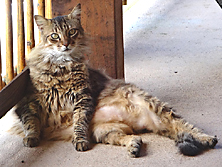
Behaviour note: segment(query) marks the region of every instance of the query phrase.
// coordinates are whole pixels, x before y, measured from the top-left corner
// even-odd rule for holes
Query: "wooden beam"
[[[222,8],[222,0],[216,0],[217,4],[218,3],[221,8]]]
[[[14,77],[13,60],[13,38],[12,21],[12,17],[11,12],[12,14],[12,10],[11,3],[12,5],[12,0],[7,0],[5,1],[6,9],[6,83],[8,84]]]
[[[24,69],[25,65],[25,42],[24,25],[24,21],[23,4],[23,0],[17,0],[17,13],[18,11],[17,16],[17,55],[18,53],[17,58],[18,58],[17,69],[17,73],[23,72],[21,71]]]
[[[65,15],[69,14],[74,7],[80,2],[82,6],[82,25],[86,33],[90,35],[91,41],[91,47],[92,51],[90,55],[86,55],[87,59],[89,59],[90,65],[94,68],[100,69],[104,69],[108,75],[114,78],[124,78],[124,66],[123,59],[124,61],[123,49],[123,45],[122,16],[122,0],[102,0],[104,1],[98,0],[68,0],[64,1],[58,0],[52,0],[52,13],[53,17],[61,15]]]
[[[25,68],[22,72],[13,79],[12,82],[11,82],[0,91],[0,118],[4,116],[7,112],[9,110],[16,104],[24,97],[26,91],[27,85],[30,79],[29,76],[29,69],[27,68]]]

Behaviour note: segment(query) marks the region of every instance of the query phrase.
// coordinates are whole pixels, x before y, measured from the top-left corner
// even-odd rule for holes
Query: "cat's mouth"
[[[66,48],[65,48],[60,51],[64,52],[68,52],[72,49]]]
[[[72,49],[66,48],[62,51],[68,51]]]
[[[71,50],[68,46],[62,46],[60,49],[61,52],[67,52]]]

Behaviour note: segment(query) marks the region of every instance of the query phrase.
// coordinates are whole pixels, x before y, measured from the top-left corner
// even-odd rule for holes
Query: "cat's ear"
[[[81,4],[79,3],[71,12],[68,16],[68,18],[72,19],[76,18],[74,19],[77,19],[81,20]]]
[[[44,18],[44,17],[39,15],[35,15],[35,17],[34,15],[35,21],[40,31],[43,31],[43,29],[46,25],[47,27],[48,21],[48,19]]]

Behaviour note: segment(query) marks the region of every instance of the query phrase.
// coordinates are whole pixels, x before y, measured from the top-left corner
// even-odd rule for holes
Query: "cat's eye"
[[[59,39],[59,35],[56,33],[52,33],[51,36],[52,39]]]
[[[77,29],[73,29],[75,28],[72,29],[68,32],[69,36],[73,36],[77,34],[78,30],[77,32]]]

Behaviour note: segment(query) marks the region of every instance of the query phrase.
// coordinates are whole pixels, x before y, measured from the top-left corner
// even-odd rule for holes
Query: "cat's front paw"
[[[40,141],[38,137],[28,136],[27,136],[23,138],[23,142],[24,146],[29,147],[34,147],[38,146]]]
[[[77,151],[85,151],[89,149],[89,142],[86,140],[78,140],[80,141],[73,142],[74,146]]]

